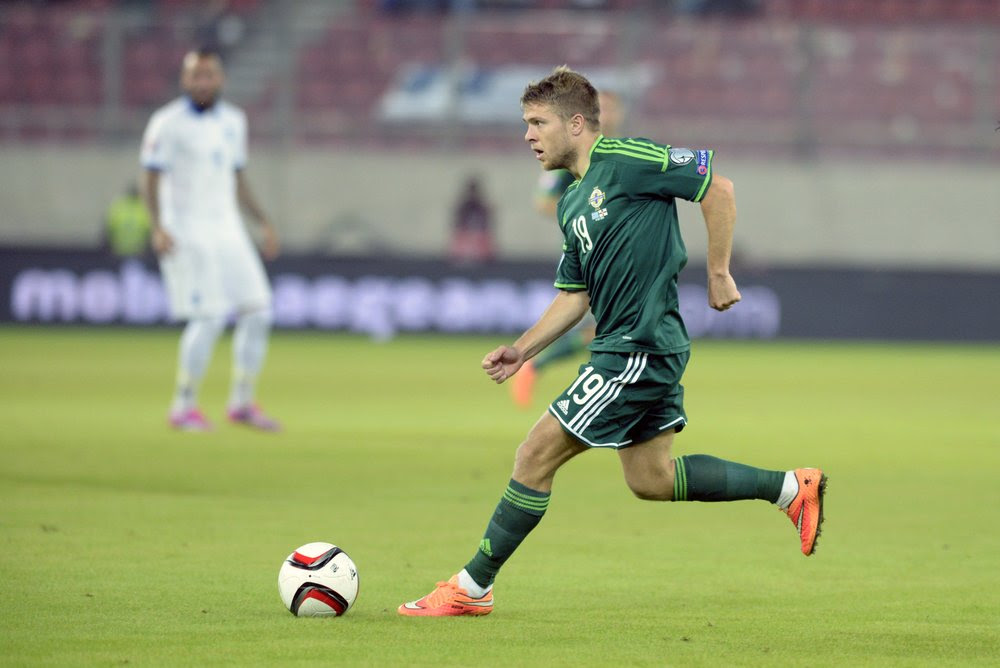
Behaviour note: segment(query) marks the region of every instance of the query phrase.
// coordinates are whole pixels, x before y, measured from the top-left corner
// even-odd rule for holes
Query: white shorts
[[[236,311],[245,311],[271,306],[271,292],[267,277],[258,253],[246,234],[218,239],[174,239],[174,249],[160,259],[161,272],[169,299],[172,317],[177,321],[201,317],[225,317]]]

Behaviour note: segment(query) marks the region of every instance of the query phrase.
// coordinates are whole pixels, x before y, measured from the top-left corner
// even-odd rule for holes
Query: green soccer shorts
[[[581,366],[577,379],[549,405],[548,411],[561,423],[563,429],[588,446],[620,449],[648,440],[667,429],[682,430],[687,420],[683,405],[683,387],[680,383],[690,352],[684,351],[676,354],[660,355],[639,352],[629,353],[593,353],[590,362]]]

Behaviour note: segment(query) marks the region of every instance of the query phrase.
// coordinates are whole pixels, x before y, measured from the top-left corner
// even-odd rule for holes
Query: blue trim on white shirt
[[[202,109],[198,107],[192,98],[188,94],[181,97],[183,97],[187,102],[187,110],[195,115],[200,116],[209,113],[217,113],[218,111],[220,100],[217,98],[212,106]]]

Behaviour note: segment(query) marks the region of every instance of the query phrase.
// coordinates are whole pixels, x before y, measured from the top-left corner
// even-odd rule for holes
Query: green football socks
[[[464,568],[475,582],[485,588],[492,584],[499,570],[524,539],[540,521],[546,510],[550,499],[550,493],[544,493],[529,488],[511,479],[487,527],[485,534],[473,559]]]
[[[572,330],[553,342],[540,354],[533,358],[532,363],[536,370],[541,368],[553,362],[569,357],[586,348],[583,341],[583,337],[580,331]]]
[[[748,499],[760,499],[775,503],[781,494],[787,472],[764,470],[704,455],[687,455],[675,459],[674,501],[730,501]],[[550,494],[531,489],[511,479],[489,522],[476,554],[465,567],[466,573],[484,590],[490,587],[502,566],[540,521],[548,506]]]
[[[675,459],[674,501],[698,501],[713,502],[752,499],[762,499],[773,503],[777,501],[781,493],[786,472],[764,470],[706,455],[687,455]]]

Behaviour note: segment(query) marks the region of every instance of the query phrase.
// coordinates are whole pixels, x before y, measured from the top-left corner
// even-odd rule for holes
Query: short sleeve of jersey
[[[712,175],[712,162],[714,151],[706,149],[671,148],[666,148],[666,154],[661,173],[655,184],[651,184],[659,194],[683,199],[694,202],[700,202],[711,183]]]
[[[574,245],[564,240],[563,247],[563,253],[556,270],[556,278],[553,287],[571,292],[586,290],[587,286],[583,276],[580,261]],[[562,215],[560,211],[557,215]]]
[[[629,165],[627,187],[634,192],[645,195],[679,198],[694,202],[700,202],[711,183],[714,151],[707,149],[676,148],[653,143],[642,139],[605,139],[595,147],[595,152],[618,158]]]
[[[158,113],[150,119],[143,136],[140,159],[141,165],[146,169],[161,171],[170,170],[172,159],[172,146],[168,130],[168,125],[164,114]]]

